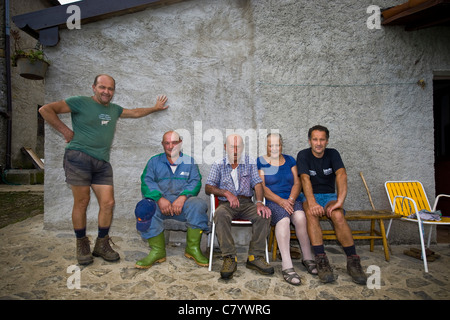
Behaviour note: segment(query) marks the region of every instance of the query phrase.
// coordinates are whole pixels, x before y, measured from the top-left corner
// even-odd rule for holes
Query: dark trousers
[[[250,199],[240,198],[240,206],[237,208],[231,208],[228,201],[220,201],[214,215],[214,221],[216,225],[216,232],[219,245],[223,256],[231,255],[236,257],[236,250],[231,231],[231,223],[232,219],[245,219],[252,222],[252,236],[248,252],[249,255],[260,256],[265,256],[266,241],[270,226],[270,218],[268,219],[264,218],[257,214],[256,206]]]

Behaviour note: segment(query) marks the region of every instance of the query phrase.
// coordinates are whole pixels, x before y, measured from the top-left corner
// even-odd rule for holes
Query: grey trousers
[[[261,256],[265,256],[266,241],[270,226],[270,219],[264,218],[257,214],[256,205],[249,199],[239,198],[240,206],[237,208],[231,208],[228,201],[220,201],[214,215],[214,222],[216,225],[216,233],[219,245],[223,256],[227,256],[229,255],[236,256],[236,250],[231,231],[231,223],[232,219],[245,219],[252,222],[252,236],[248,251],[248,255]]]

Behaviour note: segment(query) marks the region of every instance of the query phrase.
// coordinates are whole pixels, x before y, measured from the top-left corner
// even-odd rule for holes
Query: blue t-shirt
[[[292,188],[294,184],[294,177],[292,173],[292,167],[296,165],[295,159],[291,156],[283,154],[285,161],[284,165],[278,166],[273,166],[266,161],[262,156],[257,159],[257,164],[258,170],[264,170],[264,177],[265,185],[273,192],[277,195],[284,199],[288,199],[290,195]],[[266,199],[267,203],[271,201]]]

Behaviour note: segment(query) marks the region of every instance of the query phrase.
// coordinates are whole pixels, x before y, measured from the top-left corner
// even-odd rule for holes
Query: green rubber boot
[[[188,228],[187,230],[186,247],[185,252],[185,256],[194,260],[197,265],[205,267],[209,265],[209,260],[202,253],[200,247],[200,243],[203,231],[204,230],[198,229],[194,229]]]
[[[152,238],[148,238],[148,243],[151,248],[151,250],[148,256],[136,262],[135,267],[142,269],[147,269],[151,267],[155,262],[161,263],[165,261],[166,259],[165,243],[165,239],[164,232],[161,232],[160,234]]]

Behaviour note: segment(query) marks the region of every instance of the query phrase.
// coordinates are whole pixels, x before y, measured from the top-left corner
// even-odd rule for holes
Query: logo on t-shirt
[[[328,169],[323,169],[323,171],[324,175],[328,175],[332,174],[333,171],[332,168],[326,168]]]
[[[316,171],[313,170],[309,170],[310,176],[316,176],[317,175]]]
[[[106,114],[100,114],[99,117],[100,121],[101,119],[101,123],[102,127],[104,125],[108,125],[108,124],[111,119],[110,115]]]

